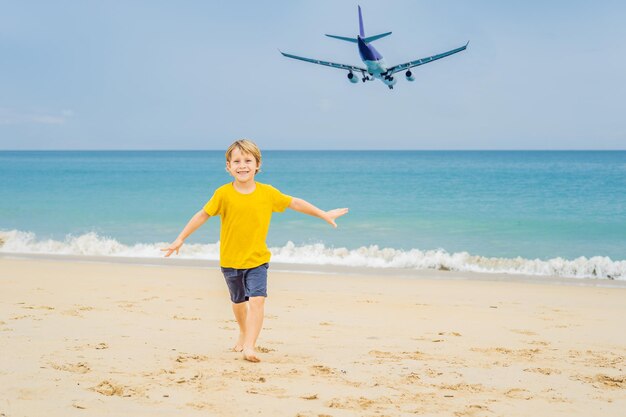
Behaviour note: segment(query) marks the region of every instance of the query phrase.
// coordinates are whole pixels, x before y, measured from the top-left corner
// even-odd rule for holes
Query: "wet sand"
[[[417,279],[374,270],[366,274],[330,274],[270,271],[266,318],[259,342],[261,364],[251,364],[230,350],[238,334],[223,278],[217,268],[96,263],[58,260],[0,258],[0,416],[119,416],[123,415],[274,416],[515,416],[540,415],[621,416],[626,408],[626,333],[622,322],[626,314],[626,288],[568,285],[561,282],[540,283],[468,273],[451,274],[452,280],[428,273]]]

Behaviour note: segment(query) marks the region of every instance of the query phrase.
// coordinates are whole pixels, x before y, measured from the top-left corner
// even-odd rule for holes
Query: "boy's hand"
[[[339,217],[344,215],[348,213],[349,209],[347,208],[337,208],[339,209],[335,209],[324,212],[323,219],[335,228],[337,228],[337,225],[334,220]]]
[[[299,198],[293,197],[289,206],[293,210],[323,219],[335,228],[338,226],[335,222],[335,219],[346,214],[348,212],[348,208],[340,208],[328,211],[324,211],[316,207],[310,203],[306,201]]]
[[[176,239],[168,248],[164,248],[160,250],[163,251],[167,251],[167,252],[164,257],[169,257],[175,250],[177,255],[178,255],[180,247],[183,245],[184,241],[180,239]]]

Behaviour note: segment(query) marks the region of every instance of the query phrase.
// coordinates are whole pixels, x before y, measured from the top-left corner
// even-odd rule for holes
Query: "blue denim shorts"
[[[223,266],[221,269],[229,289],[231,300],[234,303],[241,303],[247,301],[251,297],[262,296],[267,298],[267,271],[270,265],[266,263],[257,267],[248,269],[224,268]]]

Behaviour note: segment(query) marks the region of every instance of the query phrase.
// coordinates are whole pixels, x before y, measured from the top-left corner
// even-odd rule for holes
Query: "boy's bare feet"
[[[245,338],[245,334],[241,333],[240,334],[238,340],[236,344],[233,348],[233,351],[238,352],[242,352],[243,350],[243,345]]]
[[[243,351],[243,358],[248,361],[258,363],[256,362],[260,362],[260,360],[256,354],[255,350],[251,348],[244,348]]]

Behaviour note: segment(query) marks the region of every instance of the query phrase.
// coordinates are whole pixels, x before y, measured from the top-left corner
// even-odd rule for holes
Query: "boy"
[[[257,145],[250,141],[244,139],[235,141],[226,151],[226,169],[235,180],[218,188],[202,210],[194,215],[174,242],[162,251],[166,251],[165,257],[169,257],[174,251],[178,253],[186,238],[190,235],[212,216],[221,216],[220,251],[220,266],[229,289],[234,314],[240,331],[239,337],[233,349],[237,352],[242,352],[245,360],[252,362],[260,362],[255,350],[256,342],[262,327],[264,315],[264,303],[267,296],[267,272],[271,255],[265,243],[272,212],[282,212],[287,208],[321,218],[336,228],[335,219],[347,213],[347,208],[324,211],[301,199],[286,195],[269,185],[256,182],[255,177],[261,166],[261,153]]]

